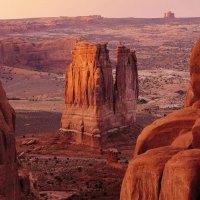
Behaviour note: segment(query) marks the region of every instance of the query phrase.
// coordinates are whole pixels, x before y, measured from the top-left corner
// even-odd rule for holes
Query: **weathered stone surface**
[[[81,40],[81,38],[75,37],[63,39],[58,39],[46,40],[38,42],[34,42],[29,40],[24,40],[26,39],[11,37],[13,38],[1,39],[0,42],[0,64],[9,66],[14,67],[18,67],[28,69],[32,69],[42,71],[61,73],[65,70],[65,66],[70,63],[70,53],[72,49],[77,42]]]
[[[13,109],[8,102],[5,92],[0,82],[0,196],[2,200],[4,198],[9,200],[14,199],[20,199],[19,186],[18,180],[17,163],[16,157],[15,140],[14,132],[15,122],[15,113]]]
[[[200,99],[200,38],[199,38],[196,43],[193,49],[192,54],[190,60],[190,75],[191,77],[189,86],[185,99],[185,106],[191,106]]]
[[[192,134],[193,137],[192,140],[193,138],[192,143],[193,148],[200,148],[200,119],[197,119],[192,129]]]
[[[121,192],[121,200],[135,200],[140,199],[147,200],[145,199],[174,200],[178,199],[185,200],[195,200],[200,198],[200,142],[200,89],[200,38],[196,44],[193,50],[190,62],[190,70],[191,76],[190,85],[186,96],[185,103],[186,108],[182,109],[171,114],[164,118],[157,120],[143,130],[137,141],[134,155],[136,156],[129,165],[123,181]],[[165,158],[169,155],[169,148],[179,148],[179,153],[176,152],[170,159],[168,156],[168,162]],[[160,166],[163,168],[159,170],[160,177],[151,174]],[[141,160],[142,165],[138,166],[138,160]],[[152,162],[157,164],[152,167]],[[157,159],[157,155],[161,155],[159,159]],[[180,148],[188,149],[183,151]],[[164,149],[161,154],[160,149]]]
[[[160,187],[160,182],[162,178],[163,169],[164,169],[166,163],[170,158],[181,150],[183,150],[179,148],[169,147],[162,147],[150,150],[145,153],[135,157],[129,164],[128,168],[125,175],[125,179],[123,181],[120,197],[121,200],[158,200],[159,198],[159,193],[161,186]]]
[[[33,177],[32,173],[25,169],[20,168],[18,171],[19,179],[20,192],[21,192],[20,196],[20,200],[31,200],[40,199],[39,196],[39,192],[37,184],[37,179]]]
[[[93,146],[98,146],[101,137],[105,136],[110,133],[119,131],[122,129],[129,129],[135,123],[135,106],[138,93],[137,74],[137,63],[135,53],[123,46],[118,47],[117,52],[116,82],[113,81],[112,68],[109,56],[109,52],[107,48],[107,44],[99,44],[79,43],[72,52],[72,62],[67,69],[66,75],[65,96],[65,106],[62,118],[62,128],[69,132],[73,132],[76,136],[76,142],[83,143]]]
[[[163,118],[157,120],[150,125],[145,128],[139,136],[137,140],[136,146],[134,154],[137,155],[143,153],[148,150],[154,148],[158,147],[171,145],[177,138],[178,137],[187,133],[189,132],[187,131],[192,131],[192,128],[198,118],[200,118],[200,110],[192,107],[188,107],[174,112]],[[187,141],[182,140],[183,144],[189,140],[186,139]],[[180,147],[180,141],[179,143],[178,147],[179,145]],[[175,142],[174,145],[176,144]]]
[[[179,153],[171,158],[166,164],[164,169],[162,181],[161,185],[160,200],[179,200],[177,199],[186,200],[196,200],[200,199],[200,149],[191,149],[193,150],[188,150],[179,152]]]

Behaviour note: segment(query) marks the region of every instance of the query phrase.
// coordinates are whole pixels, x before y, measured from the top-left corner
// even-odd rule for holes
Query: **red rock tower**
[[[123,46],[119,46],[117,49],[116,81],[114,83],[112,72],[113,71],[109,57],[109,52],[107,48],[107,44],[99,44],[79,43],[72,52],[72,63],[68,66],[66,74],[65,93],[65,106],[61,122],[63,131],[72,134],[77,143],[82,143],[93,147],[100,146],[101,142],[110,134],[129,130],[133,127],[135,120],[135,107],[138,93],[137,72],[137,62],[135,53]]]
[[[16,156],[15,139],[14,131],[15,123],[15,112],[8,102],[5,92],[2,86],[1,81],[0,83],[0,199],[13,200],[13,199],[18,200],[20,199],[19,181],[18,174],[18,168]]]
[[[173,12],[169,11],[166,13],[164,13],[164,18],[169,19],[174,19],[175,18],[175,14]]]

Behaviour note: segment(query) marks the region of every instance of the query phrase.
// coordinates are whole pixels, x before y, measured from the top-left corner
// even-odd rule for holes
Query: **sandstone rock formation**
[[[83,143],[92,146],[99,146],[101,141],[109,134],[121,131],[130,130],[135,121],[135,107],[138,94],[137,71],[137,60],[134,52],[132,52],[127,48],[123,46],[118,46],[117,51],[116,79],[114,82],[112,71],[113,71],[109,57],[109,52],[107,48],[107,44],[97,44],[81,43],[76,46],[72,52],[72,63],[68,66],[66,74],[65,97],[65,106],[62,118],[62,130],[75,134],[75,140],[79,143]]]
[[[200,149],[190,149],[192,150],[187,150],[181,151],[170,159],[166,164],[164,170],[161,185],[160,200],[165,200],[170,199],[174,200],[179,199],[186,200],[196,200],[200,199]]]
[[[200,118],[200,110],[192,107],[188,107],[170,114],[164,118],[160,119],[157,120],[150,125],[145,128],[139,136],[137,140],[137,141],[134,154],[137,155],[141,154],[145,152],[150,149],[158,147],[165,146],[173,144],[174,147],[175,145],[185,147],[185,140],[184,140],[180,143],[177,142],[178,139],[189,133],[192,137],[192,128],[198,118]],[[191,145],[192,144],[192,140],[186,140],[186,142],[191,142],[188,144],[186,144],[186,147]]]
[[[15,199],[20,199],[19,186],[18,181],[17,162],[16,158],[15,139],[14,133],[15,121],[15,113],[13,109],[9,104],[4,90],[0,82],[0,199],[12,200]]]
[[[175,14],[173,12],[169,11],[165,13],[164,14],[164,18],[167,19],[174,19],[175,18]]]
[[[190,72],[191,80],[190,78],[189,88],[186,95],[185,100],[185,107],[191,106],[196,103],[200,100],[200,52],[200,38],[199,38],[196,43],[193,49],[190,61]]]
[[[7,66],[32,69],[40,71],[45,71],[59,73],[63,73],[65,69],[62,67],[70,63],[70,53],[72,49],[77,42],[82,39],[78,37],[74,37],[65,39],[58,39],[46,40],[38,42],[34,42],[30,40],[24,40],[26,39],[11,37],[13,38],[9,38],[0,40],[0,64],[3,65],[7,65]]]
[[[95,24],[103,21],[104,19],[102,16],[98,15],[88,15],[90,16],[85,16],[69,17],[65,16],[55,17],[50,17],[34,18],[18,19],[0,20],[0,31],[2,35],[7,34],[11,34],[28,33],[32,32],[33,33],[43,32],[47,32],[47,35],[49,29],[58,31],[57,30],[68,27],[74,28],[87,25],[90,24]],[[51,30],[50,32],[50,36],[52,34]]]
[[[135,157],[129,164],[122,187],[121,194],[121,199],[125,200],[158,200],[159,198],[160,184],[161,178],[162,180],[162,175],[166,162],[169,160],[181,150],[183,150],[179,148],[169,147],[159,147],[161,148],[152,149],[139,156]]]
[[[185,200],[195,200],[200,199],[200,133],[199,129],[200,125],[200,94],[199,90],[200,76],[200,38],[196,44],[193,50],[190,62],[190,67],[191,77],[190,84],[185,101],[185,108],[175,112],[162,119],[157,120],[152,124],[146,127],[138,137],[133,160],[130,162],[123,181],[120,199],[123,200],[170,200],[174,200],[178,199]]]

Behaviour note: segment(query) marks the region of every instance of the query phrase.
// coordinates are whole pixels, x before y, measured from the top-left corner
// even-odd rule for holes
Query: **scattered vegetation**
[[[143,98],[142,98],[140,99],[138,99],[137,104],[145,104],[149,102],[145,99]]]

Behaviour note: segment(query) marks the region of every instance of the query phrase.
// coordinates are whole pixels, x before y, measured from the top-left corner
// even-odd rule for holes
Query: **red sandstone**
[[[109,52],[107,48],[107,44],[95,44],[81,43],[76,46],[72,52],[72,63],[68,66],[66,74],[65,97],[65,106],[62,118],[62,130],[69,133],[71,132],[75,137],[76,142],[86,144],[90,146],[99,146],[102,141],[110,134],[126,130],[131,130],[134,124],[135,120],[136,102],[138,94],[137,71],[137,60],[134,52],[132,52],[127,48],[123,46],[118,46],[117,51],[116,82],[113,78],[113,71],[109,56]]]

